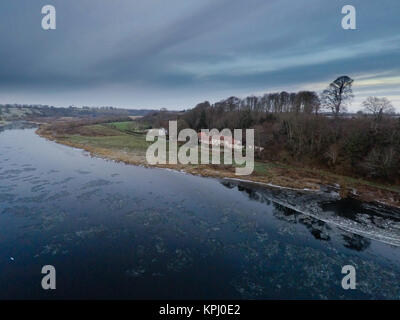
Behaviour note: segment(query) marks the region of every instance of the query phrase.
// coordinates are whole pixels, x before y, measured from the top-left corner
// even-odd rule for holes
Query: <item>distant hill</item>
[[[93,118],[111,116],[144,116],[158,110],[136,109],[123,109],[111,107],[70,107],[66,108],[41,105],[13,105],[9,104],[1,105],[0,103],[0,121],[28,120],[42,118],[79,117],[87,118],[89,117]]]

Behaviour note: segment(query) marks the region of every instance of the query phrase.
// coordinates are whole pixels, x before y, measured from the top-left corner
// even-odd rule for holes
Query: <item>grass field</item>
[[[145,133],[136,133],[130,130],[135,127],[131,125],[131,122],[119,122],[121,123],[100,124],[96,125],[86,126],[85,130],[88,134],[82,135],[78,134],[68,135],[65,138],[71,142],[83,145],[116,150],[122,150],[130,152],[139,151],[145,151],[152,142],[146,142]],[[91,132],[94,135],[89,135]]]
[[[130,134],[133,133],[144,133],[145,130],[151,128],[148,125],[140,123],[136,121],[127,121],[123,122],[114,122],[105,124],[104,126],[118,130],[122,132]]]

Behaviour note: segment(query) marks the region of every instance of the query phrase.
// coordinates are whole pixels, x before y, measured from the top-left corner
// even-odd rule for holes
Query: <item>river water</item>
[[[350,231],[290,209],[286,206],[268,199],[260,188],[237,182],[198,177],[172,171],[131,166],[91,157],[82,151],[51,142],[37,136],[32,129],[2,131],[0,137],[0,299],[201,299],[356,299],[361,298],[400,299],[400,248]],[[339,201],[326,204],[326,211],[336,216],[351,216],[352,210],[363,210],[359,204]],[[41,287],[43,265],[53,265],[57,272],[57,289],[45,291]],[[345,264],[356,267],[356,290],[344,290],[340,284],[344,275],[340,272]],[[388,216],[361,212],[381,222]],[[391,215],[392,223],[399,223],[395,213]]]

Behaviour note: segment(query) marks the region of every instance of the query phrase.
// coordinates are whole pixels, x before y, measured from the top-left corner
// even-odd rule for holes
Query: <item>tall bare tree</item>
[[[354,80],[347,76],[341,76],[334,81],[322,92],[321,97],[322,106],[326,109],[331,111],[336,116],[341,112],[346,110],[348,104],[354,96],[352,90],[352,85]]]

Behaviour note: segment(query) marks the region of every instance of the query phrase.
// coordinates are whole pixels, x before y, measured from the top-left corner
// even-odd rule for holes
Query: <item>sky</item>
[[[205,100],[215,102],[233,95],[242,97],[280,91],[312,90],[320,92],[339,76],[347,75],[354,79],[354,100],[348,110],[357,112],[361,107],[361,102],[368,96],[387,97],[400,113],[400,0],[167,0],[0,0],[0,103],[22,103],[61,106],[112,106],[126,108],[165,108],[173,110],[188,109]],[[341,25],[342,7],[349,4],[356,8],[357,30],[344,30]],[[53,5],[56,10],[56,30],[42,30],[42,7],[46,5]]]

